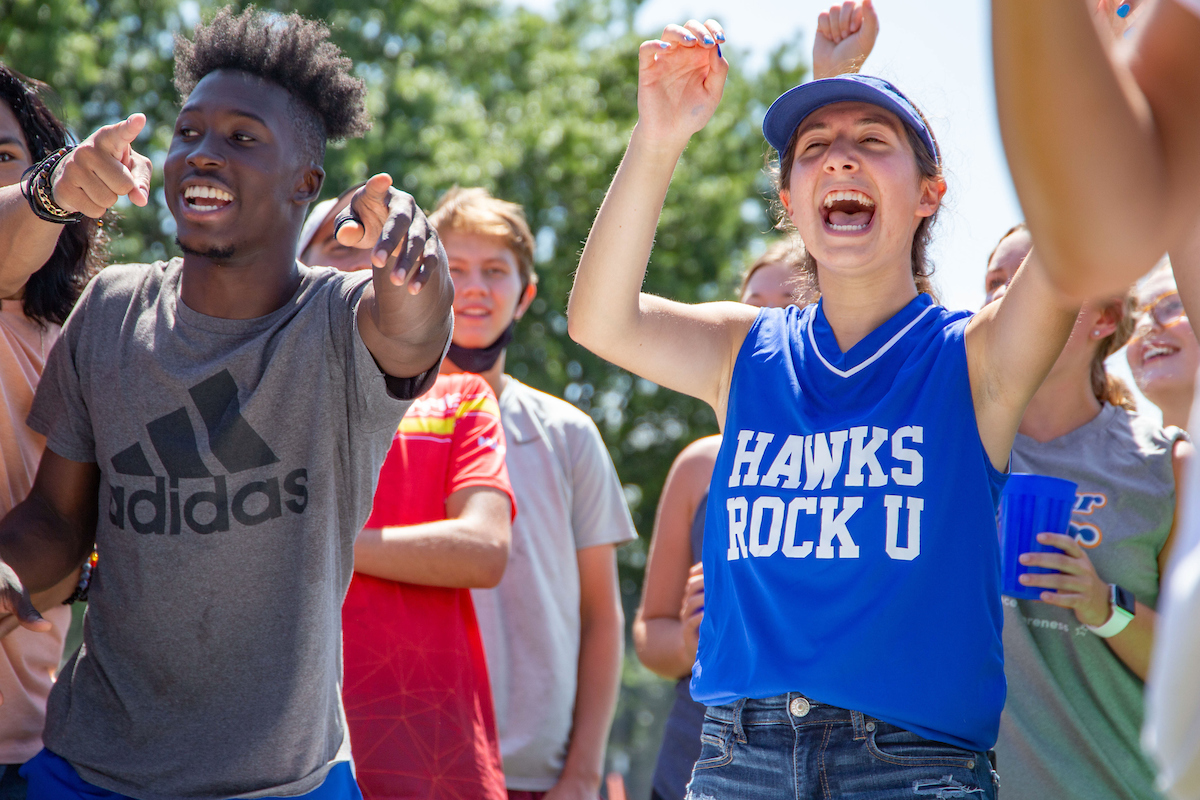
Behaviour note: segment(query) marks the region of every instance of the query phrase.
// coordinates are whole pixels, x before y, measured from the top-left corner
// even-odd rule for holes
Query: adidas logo
[[[199,535],[230,530],[230,517],[242,526],[254,526],[282,516],[284,509],[302,515],[308,504],[307,469],[295,469],[282,476],[250,481],[230,492],[226,476],[276,464],[281,461],[240,412],[237,386],[231,374],[226,369],[189,389],[189,394],[205,426],[210,452],[228,474],[213,474],[204,462],[188,408],[181,407],[146,424],[149,440],[167,476],[157,475],[139,441],[110,458],[115,475],[154,478],[155,489],[144,488],[129,492],[110,479],[109,520],[122,531],[128,525],[141,534],[181,534],[184,525]],[[180,498],[180,480],[205,481],[205,488]],[[282,500],[281,488],[290,498]]]

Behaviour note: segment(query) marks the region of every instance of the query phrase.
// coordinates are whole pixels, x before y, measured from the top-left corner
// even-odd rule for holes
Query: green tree
[[[375,126],[364,138],[329,148],[326,197],[378,171],[387,171],[427,209],[450,185],[481,185],[524,206],[536,235],[540,295],[517,331],[507,362],[516,378],[575,403],[595,418],[613,457],[642,540],[620,551],[622,592],[630,619],[636,606],[655,507],[669,464],[686,441],[716,432],[715,416],[706,405],[633,377],[572,343],[566,335],[565,303],[579,251],[636,120],[637,44],[657,32],[632,30],[636,0],[561,0],[554,16],[545,17],[492,0],[363,0],[350,7],[340,0],[293,0],[259,5],[328,20],[335,40],[356,63],[356,73],[367,83]],[[161,167],[179,103],[171,82],[173,36],[223,3],[150,0],[0,0],[0,60],[56,89],[63,118],[81,135],[138,110],[150,118],[138,145]],[[752,74],[738,68],[745,55],[732,47],[726,52],[733,66],[720,109],[683,156],[665,206],[645,290],[688,302],[727,297],[743,264],[762,247],[769,230],[761,121],[769,102],[804,76],[798,52],[790,46],[773,53],[764,69]],[[646,797],[645,777],[657,748],[658,710],[669,700],[669,687],[647,676],[631,656],[612,751],[631,774],[631,790]],[[173,221],[166,209],[158,174],[150,206],[140,210],[123,201],[114,255],[119,260],[149,260],[175,254]]]

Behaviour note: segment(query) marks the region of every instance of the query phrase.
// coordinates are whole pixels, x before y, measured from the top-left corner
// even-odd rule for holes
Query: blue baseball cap
[[[893,113],[916,134],[934,160],[940,164],[940,154],[937,145],[922,116],[904,94],[888,81],[876,77],[851,73],[809,82],[791,89],[778,98],[767,111],[763,124],[763,133],[769,143],[782,155],[796,129],[806,117],[818,109],[838,102],[861,102],[875,105]]]

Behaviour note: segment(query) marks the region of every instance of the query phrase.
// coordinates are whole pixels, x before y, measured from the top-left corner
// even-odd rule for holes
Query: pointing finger
[[[97,148],[120,160],[124,159],[133,142],[145,127],[147,118],[141,113],[135,113],[122,122],[100,128],[93,135],[93,142]]]

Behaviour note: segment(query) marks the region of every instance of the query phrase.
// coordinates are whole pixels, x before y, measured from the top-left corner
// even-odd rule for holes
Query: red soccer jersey
[[[366,799],[425,798],[432,800],[505,800],[506,794],[484,652],[469,590],[421,586],[380,579],[355,572],[343,609],[344,663],[344,699],[359,784]],[[369,527],[403,526],[446,519],[445,500],[454,492],[469,486],[491,486],[513,497],[505,462],[505,448],[497,400],[486,382],[475,374],[440,375],[432,389],[413,404],[399,427],[381,471]]]

